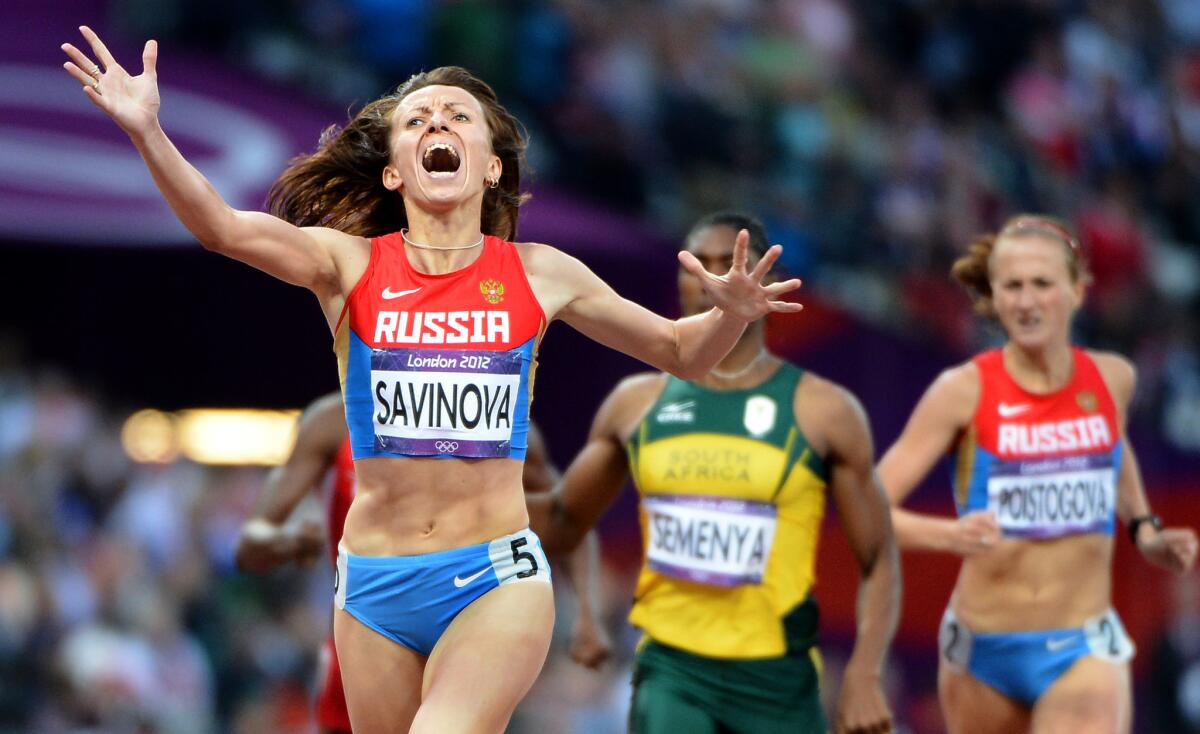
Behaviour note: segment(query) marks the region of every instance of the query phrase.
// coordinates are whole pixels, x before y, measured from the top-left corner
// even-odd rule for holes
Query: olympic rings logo
[[[458,450],[459,446],[459,443],[454,441],[448,441],[440,440],[435,442],[435,449],[441,453],[451,453]]]

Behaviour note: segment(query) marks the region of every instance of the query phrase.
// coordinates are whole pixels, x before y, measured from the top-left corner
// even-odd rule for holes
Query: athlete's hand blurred
[[[875,673],[859,673],[848,667],[844,675],[837,707],[837,719],[835,731],[841,734],[883,734],[893,731],[892,715],[884,694],[880,675]]]
[[[1150,563],[1178,573],[1189,571],[1194,566],[1197,556],[1198,541],[1196,532],[1190,528],[1165,528],[1157,532],[1147,531],[1139,534],[1137,545],[1142,554]]]
[[[612,650],[611,641],[605,629],[591,615],[580,615],[576,619],[571,635],[569,654],[573,661],[585,667],[595,670],[610,657]]]
[[[81,26],[80,31],[89,44],[98,64],[72,44],[65,43],[61,47],[71,60],[63,64],[64,69],[83,85],[84,92],[94,104],[106,113],[131,137],[148,134],[156,128],[160,103],[156,73],[157,42],[153,40],[146,42],[142,56],[144,68],[140,75],[132,76],[118,63],[98,36],[88,26]]]
[[[800,287],[801,281],[796,279],[766,284],[761,283],[782,251],[781,245],[773,245],[751,271],[747,272],[749,233],[744,229],[739,231],[735,243],[731,268],[725,275],[715,275],[707,271],[695,256],[685,249],[679,252],[679,261],[685,269],[699,280],[706,293],[715,305],[729,315],[747,322],[756,320],[771,312],[797,312],[803,308],[800,304],[774,299]]]
[[[966,557],[978,555],[991,550],[998,544],[1001,538],[1001,531],[994,512],[990,510],[974,511],[955,520],[949,538],[949,552]]]
[[[307,521],[294,530],[273,524],[260,518],[254,518],[245,523],[238,539],[235,557],[237,567],[244,572],[263,573],[285,563],[293,562],[306,566],[319,558],[325,544],[321,528],[316,522]]]

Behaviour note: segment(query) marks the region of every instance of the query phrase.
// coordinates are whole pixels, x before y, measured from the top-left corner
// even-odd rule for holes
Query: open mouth
[[[451,178],[461,165],[461,159],[457,150],[449,144],[439,142],[431,145],[426,149],[422,158],[422,164],[425,170],[434,178]]]

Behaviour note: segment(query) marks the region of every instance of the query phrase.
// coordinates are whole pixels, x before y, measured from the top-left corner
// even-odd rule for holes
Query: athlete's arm
[[[570,655],[575,662],[590,668],[596,668],[611,655],[611,644],[597,608],[596,581],[599,571],[599,548],[594,531],[589,531],[582,544],[565,556],[563,567],[575,594],[577,611],[571,632]],[[549,493],[562,476],[550,459],[540,430],[532,421],[529,425],[527,450],[523,470],[523,483],[526,493],[533,494]]]
[[[320,554],[324,542],[319,526],[308,523],[295,530],[284,528],[283,524],[308,492],[315,488],[331,466],[347,431],[340,395],[335,393],[315,401],[301,417],[296,442],[286,462],[269,473],[254,513],[243,526],[237,542],[236,561],[240,570],[261,573],[292,560],[308,562]]]
[[[121,67],[92,29],[80,27],[103,71],[98,81],[86,72],[96,65],[71,43],[61,46],[71,60],[63,67],[84,86],[85,95],[125,131],[143,158],[155,182],[175,214],[204,247],[246,263],[287,282],[308,288],[320,298],[327,315],[340,311],[340,260],[366,258],[365,240],[326,228],[299,228],[265,213],[235,210],[227,204],[205,177],[184,158],[159,125],[158,111],[160,104],[156,73],[157,41],[148,41],[143,52],[144,73],[133,77]],[[360,248],[350,245],[359,240]]]
[[[990,550],[1000,539],[999,527],[992,512],[973,512],[957,520],[904,510],[901,505],[950,447],[961,431],[969,425],[980,398],[980,380],[977,366],[969,362],[943,372],[927,390],[919,402],[901,434],[879,462],[878,475],[892,505],[892,520],[899,546],[907,550],[931,550],[967,556]]]
[[[583,541],[567,558],[567,566],[576,597],[576,615],[570,641],[569,654],[576,663],[592,669],[598,669],[612,654],[612,641],[605,627],[598,596],[597,584],[600,573],[600,551],[596,530],[588,531]]]
[[[531,283],[548,318],[560,318],[591,339],[685,379],[697,379],[708,373],[732,348],[748,323],[773,312],[797,312],[801,304],[775,300],[800,286],[799,279],[761,284],[782,248],[774,246],[749,273],[746,268],[748,235],[744,230],[737,237],[731,270],[724,276],[710,275],[689,252],[680,252],[680,264],[699,279],[716,306],[707,313],[673,321],[657,315],[619,295],[577,259],[546,245],[522,245],[521,255]]]
[[[1128,407],[1136,390],[1136,370],[1128,360],[1114,353],[1092,352],[1092,356],[1117,406],[1120,438],[1123,448],[1117,488],[1117,513],[1122,529],[1132,518],[1148,515],[1152,512],[1145,490],[1136,455],[1126,432]],[[1136,541],[1138,549],[1150,563],[1181,573],[1190,570],[1195,563],[1197,552],[1197,536],[1193,528],[1165,528],[1158,530],[1148,523],[1139,525]]]
[[[823,434],[830,475],[829,486],[851,548],[859,564],[861,577],[857,600],[857,632],[853,651],[846,667],[837,711],[839,732],[866,732],[889,731],[892,717],[882,687],[884,660],[897,625],[900,596],[900,574],[897,550],[889,515],[889,503],[873,471],[873,442],[866,416],[859,402],[846,390],[808,373],[796,399],[797,420],[802,427],[815,426],[806,435]]]
[[[561,552],[575,548],[618,496],[629,474],[624,444],[637,422],[661,392],[664,386],[663,375],[642,374],[626,378],[606,398],[594,419],[586,444],[567,469],[553,493],[526,497],[532,524],[547,550]]]

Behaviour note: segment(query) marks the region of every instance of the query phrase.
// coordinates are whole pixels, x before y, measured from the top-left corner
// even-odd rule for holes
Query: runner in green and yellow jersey
[[[530,500],[532,523],[548,549],[574,545],[607,509],[631,474],[637,486],[645,555],[629,620],[644,632],[635,668],[631,728],[635,734],[825,732],[828,726],[819,699],[819,659],[816,648],[815,559],[827,490],[832,494],[862,574],[857,641],[844,676],[836,715],[838,732],[890,732],[891,715],[880,685],[884,658],[895,627],[899,598],[899,572],[887,501],[873,473],[873,441],[862,407],[848,391],[767,352],[761,322],[751,325],[725,360],[701,380],[685,381],[660,372],[629,376],[612,391],[598,412],[587,443],[550,497]],[[750,216],[719,213],[697,222],[687,239],[687,252],[714,273],[730,267],[736,243],[748,246],[754,263],[768,251],[763,227]],[[681,268],[678,283],[684,313],[697,315],[712,307],[699,280]]]

